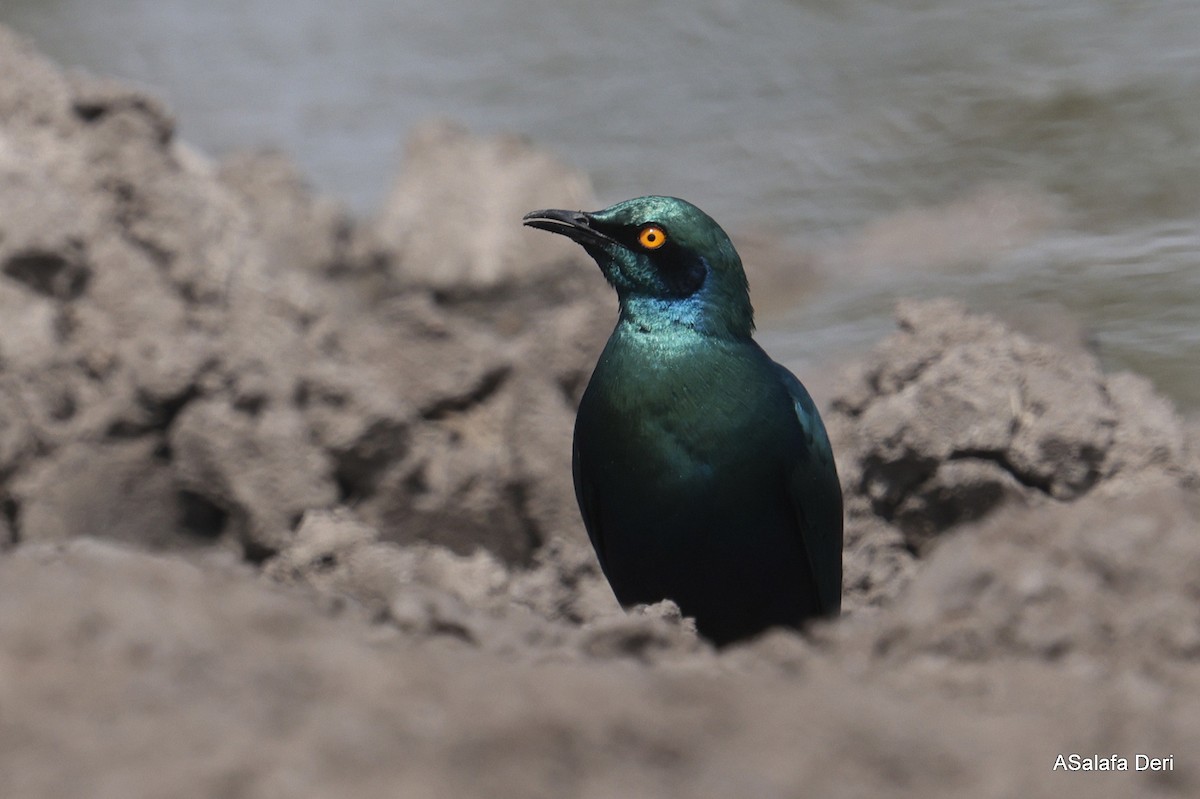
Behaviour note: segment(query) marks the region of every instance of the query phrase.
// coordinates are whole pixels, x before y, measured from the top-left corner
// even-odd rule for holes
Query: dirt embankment
[[[716,654],[666,604],[627,616],[618,610],[587,549],[570,489],[569,444],[574,405],[611,324],[615,305],[592,265],[566,243],[520,231],[520,214],[538,206],[592,207],[586,178],[516,139],[484,139],[438,124],[415,135],[392,197],[374,220],[356,221],[313,193],[281,155],[242,155],[214,165],[176,139],[170,115],[154,98],[103,80],[65,73],[0,29],[0,653],[0,797],[281,796],[1192,796],[1200,792],[1200,542],[1196,435],[1140,377],[1103,374],[1088,354],[1059,352],[949,302],[901,304],[898,331],[840,377],[826,412],[847,493],[846,617],[802,635],[780,633]],[[1171,771],[1088,775],[1052,771],[1057,754],[1175,756]]]

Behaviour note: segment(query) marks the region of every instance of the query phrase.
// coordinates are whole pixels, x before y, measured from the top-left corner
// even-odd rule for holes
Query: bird
[[[811,395],[791,372],[771,359],[753,338],[754,320],[743,263],[728,235],[711,217],[687,201],[669,196],[646,196],[623,201],[597,212],[542,209],[524,215],[524,225],[565,236],[581,245],[617,293],[619,316],[578,405],[572,449],[573,486],[583,521],[603,573],[623,608],[670,599],[695,622],[698,633],[719,647],[751,638],[773,627],[802,628],[809,619],[836,616],[841,609],[843,528],[842,493],[829,437]]]

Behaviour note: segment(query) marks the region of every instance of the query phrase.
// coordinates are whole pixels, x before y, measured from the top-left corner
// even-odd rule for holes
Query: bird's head
[[[645,329],[661,329],[673,325],[683,325],[709,335],[749,336],[754,326],[745,274],[739,257],[728,236],[714,220],[692,204],[674,197],[649,196],[627,200],[593,213],[551,209],[531,212],[524,217],[524,225],[561,234],[579,243],[596,260],[609,283],[617,290],[623,317]]]

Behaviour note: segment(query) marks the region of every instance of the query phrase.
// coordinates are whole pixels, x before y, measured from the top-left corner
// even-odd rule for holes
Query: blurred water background
[[[304,0],[2,0],[0,21],[30,36],[56,61],[150,86],[176,110],[183,137],[212,153],[274,145],[292,154],[317,187],[366,215],[384,198],[406,130],[431,116],[455,119],[480,132],[517,131],[588,171],[605,203],[644,193],[678,194],[704,207],[735,235],[753,242],[743,255],[792,261],[807,278],[795,292],[761,298],[765,344],[788,363],[831,361],[870,344],[891,328],[890,308],[898,296],[958,295],[975,308],[1019,317],[1033,309],[1043,325],[1077,318],[1108,368],[1132,368],[1148,375],[1186,410],[1200,409],[1200,3],[1193,0],[631,0],[479,3],[469,0],[363,0],[341,4]]]

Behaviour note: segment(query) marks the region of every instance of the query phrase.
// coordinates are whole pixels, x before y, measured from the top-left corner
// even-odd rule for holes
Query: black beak
[[[585,246],[618,244],[613,239],[596,229],[591,215],[581,211],[572,211],[556,209],[547,209],[530,212],[523,217],[523,222],[527,226],[563,235]]]

